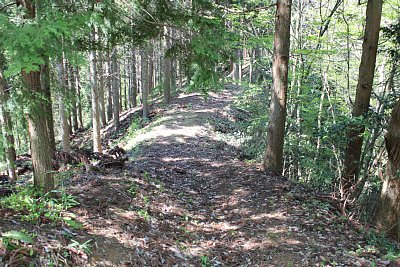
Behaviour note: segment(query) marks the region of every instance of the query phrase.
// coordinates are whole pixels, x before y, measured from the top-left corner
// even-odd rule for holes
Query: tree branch
[[[17,2],[14,2],[7,4],[1,7],[0,10],[1,11],[2,11],[7,8],[13,5],[17,5]]]

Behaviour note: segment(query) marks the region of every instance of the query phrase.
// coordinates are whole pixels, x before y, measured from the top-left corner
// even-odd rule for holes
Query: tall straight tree
[[[119,118],[120,106],[119,91],[118,74],[117,76],[118,70],[117,49],[116,47],[113,48],[112,57],[112,76],[113,96],[113,100],[112,98],[113,104],[113,120],[114,128],[118,130],[119,124]]]
[[[54,122],[52,104],[51,90],[50,71],[50,62],[49,57],[45,57],[45,62],[46,63],[41,66],[41,72],[42,78],[41,76],[42,84],[42,89],[44,93],[45,106],[44,114],[46,121],[47,132],[48,132],[51,149],[51,151],[55,151],[56,149],[55,137],[54,128]]]
[[[12,133],[12,123],[10,113],[8,109],[7,111],[6,105],[9,97],[6,89],[6,85],[5,81],[3,77],[4,57],[3,56],[2,51],[0,51],[0,114],[0,118],[1,128],[3,136],[3,140],[2,141],[5,148],[5,156],[7,165],[8,173],[10,181],[16,182],[17,178],[15,161],[16,157],[15,146],[14,141],[14,137]]]
[[[77,132],[79,128],[78,119],[77,104],[78,96],[77,98],[78,93],[77,90],[77,86],[74,72],[73,67],[72,65],[69,66],[69,70],[70,76],[69,74],[70,83],[69,81],[71,95],[71,99],[72,119],[72,123],[74,132]]]
[[[400,227],[399,223],[400,209],[400,179],[397,178],[400,170],[400,100],[398,100],[393,109],[387,133],[385,137],[385,143],[388,156],[388,160],[381,193],[379,207],[376,217],[377,226],[399,240],[400,234]]]
[[[105,126],[107,122],[106,119],[106,108],[104,96],[104,89],[105,85],[104,78],[104,58],[103,53],[101,50],[99,53],[99,93],[100,115],[101,123],[103,127]]]
[[[273,80],[273,90],[270,105],[267,146],[264,154],[263,165],[264,169],[270,169],[275,171],[281,173],[283,169],[283,150],[285,130],[286,114],[286,99],[288,83],[288,69],[290,42],[290,33],[291,11],[292,0],[278,0],[276,6],[274,44],[274,54],[272,70]]]
[[[82,102],[81,91],[81,87],[79,73],[79,68],[76,66],[74,70],[75,82],[77,93],[77,112],[79,128],[83,129],[84,127],[83,123],[82,108]]]
[[[163,71],[164,73],[163,78],[164,76],[163,84],[164,102],[168,105],[171,101],[171,58],[165,55],[170,47],[170,42],[169,31],[167,27],[164,27],[165,31],[165,38],[164,43],[165,47],[164,51],[165,51],[163,63],[164,66]]]
[[[129,65],[129,58],[124,57],[122,60],[123,72],[123,76],[121,79],[122,82],[123,80],[123,90],[124,94],[123,101],[124,105],[123,106],[123,110],[129,109],[128,108],[128,102],[127,85],[128,83],[127,69]],[[125,56],[127,53],[127,52],[124,46],[123,52]]]
[[[112,68],[111,63],[109,50],[107,50],[107,54],[106,55],[107,61],[105,65],[106,67],[106,76],[107,74],[106,80],[108,96],[107,111],[107,122],[111,121],[113,114],[113,104],[112,81]]]
[[[136,54],[134,48],[132,48],[131,51],[131,60],[132,58],[131,65],[131,80],[130,99],[131,107],[135,108],[137,105],[137,80],[136,61]]]
[[[365,28],[361,61],[359,69],[359,73],[355,100],[353,108],[352,115],[354,118],[366,116],[368,111],[371,95],[374,77],[378,43],[383,0],[368,0],[366,12],[366,21]],[[341,186],[342,196],[347,197],[350,193],[351,189],[356,185],[359,173],[361,152],[362,150],[363,139],[362,135],[365,129],[362,124],[353,124],[349,126],[348,135],[348,140],[345,157],[344,168],[344,174],[341,178]]]
[[[54,179],[52,173],[53,169],[51,155],[51,146],[47,129],[46,119],[43,115],[46,108],[46,104],[43,100],[45,93],[42,88],[41,79],[41,69],[38,65],[38,70],[31,70],[21,69],[22,82],[27,91],[29,91],[31,96],[29,110],[27,115],[29,138],[30,136],[30,143],[32,163],[34,171],[34,185],[46,192],[50,191],[54,186]],[[35,2],[28,0],[16,0],[17,5],[22,6],[26,11],[26,18],[34,20],[36,16]]]
[[[150,46],[151,47],[147,48],[147,63],[148,73],[147,77],[148,77],[147,81],[148,85],[148,91],[149,95],[153,90],[155,85],[154,80],[154,41],[152,41],[150,42]]]
[[[90,82],[91,86],[92,104],[92,113],[93,135],[93,151],[96,152],[102,153],[101,136],[100,131],[101,127],[100,123],[99,100],[99,95],[97,83],[97,57],[96,52],[93,47],[92,50],[89,54],[90,62]],[[96,40],[96,31],[94,25],[93,27],[91,39],[92,38],[93,45]]]
[[[65,78],[66,80],[65,74],[65,70],[63,62],[63,58],[62,57],[57,60],[58,79],[59,89],[59,109],[60,119],[61,133],[62,149],[65,153],[70,151],[69,136],[70,132],[69,127],[67,116],[67,113],[65,105],[66,87]]]
[[[144,119],[147,119],[149,114],[148,96],[149,94],[149,83],[148,78],[149,80],[148,69],[147,48],[142,48],[141,51],[141,83],[142,103],[142,115]]]

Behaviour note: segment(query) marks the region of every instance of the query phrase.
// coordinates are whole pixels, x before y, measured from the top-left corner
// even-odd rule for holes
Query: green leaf
[[[30,244],[32,244],[34,241],[32,237],[25,233],[20,231],[9,231],[2,234],[2,237],[9,238],[15,240],[23,241],[24,242]]]

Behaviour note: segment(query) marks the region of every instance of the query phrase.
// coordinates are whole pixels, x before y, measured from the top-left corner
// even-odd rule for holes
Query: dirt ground
[[[159,110],[150,123],[137,135],[120,143],[128,152],[129,160],[125,167],[79,174],[75,175],[68,184],[68,192],[78,197],[80,205],[71,210],[83,224],[83,230],[68,230],[78,240],[91,240],[91,254],[76,265],[85,266],[299,266],[386,266],[393,263],[380,259],[379,253],[362,250],[367,244],[363,235],[355,231],[345,218],[340,217],[332,207],[315,199],[311,191],[282,177],[262,171],[257,164],[240,160],[240,149],[228,129],[235,119],[235,111],[230,107],[235,93],[230,90],[208,96],[207,101],[199,94],[183,94],[170,105]]]

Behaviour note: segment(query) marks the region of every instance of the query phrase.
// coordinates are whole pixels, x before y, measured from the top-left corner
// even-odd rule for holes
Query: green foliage
[[[396,22],[382,29],[385,39],[390,42],[388,42],[385,48],[389,53],[392,59],[396,61],[396,62],[400,60],[399,46],[400,44],[400,22]]]
[[[127,190],[131,197],[134,197],[132,198],[136,197],[139,189],[137,184],[134,182],[132,182],[129,188],[127,189],[129,190]]]
[[[261,86],[255,85],[247,85],[241,95],[239,95],[235,101],[235,107],[247,112],[245,113],[250,114],[250,118],[238,123],[238,128],[240,132],[240,136],[243,136],[243,141],[241,145],[243,156],[248,159],[256,158],[260,160],[266,145],[266,136],[268,120],[268,116],[266,112],[268,99],[266,89]]]
[[[33,237],[30,235],[22,231],[17,231],[11,230],[13,231],[9,231],[2,234],[2,236],[1,240],[4,246],[9,249],[11,248],[15,249],[15,244],[13,244],[13,240],[14,241],[18,243],[22,241],[23,242],[27,244],[31,244],[34,243]]]
[[[149,205],[150,201],[148,196],[144,195],[142,195],[142,200],[143,202],[146,206]]]
[[[13,230],[3,233],[0,238],[0,247],[3,246],[6,250],[11,251],[15,251],[17,256],[20,252],[21,254],[24,249],[27,253],[23,253],[24,257],[28,254],[31,258],[34,254],[34,250],[30,247],[26,247],[33,244],[34,244],[34,237],[33,235],[28,233],[24,230],[18,231]],[[22,251],[22,249],[20,248],[24,248]]]
[[[180,16],[175,19],[174,23],[186,31],[190,33],[190,38],[176,42],[168,52],[168,55],[173,55],[178,58],[184,69],[186,76],[190,79],[187,85],[187,90],[192,91],[199,91],[205,94],[210,90],[217,90],[223,88],[224,83],[223,72],[221,71],[229,61],[237,48],[239,37],[231,28],[227,27],[228,23],[217,6],[210,1],[198,1],[193,1],[192,9],[188,12],[183,9],[180,10]]]
[[[145,220],[145,221],[149,222],[151,218],[150,215],[148,211],[144,209],[140,209],[137,213],[139,213],[137,214]]]
[[[12,209],[20,214],[21,219],[31,222],[36,222],[48,220],[52,222],[59,222],[64,221],[70,225],[78,226],[78,224],[74,224],[69,216],[63,216],[63,212],[79,204],[73,196],[66,194],[64,190],[56,191],[52,191],[46,194],[43,194],[38,190],[31,186],[27,186],[22,188],[20,187],[17,192],[1,199],[0,200],[0,207]],[[52,196],[57,193],[61,196],[57,198]]]
[[[81,12],[70,14],[54,9],[47,9],[46,16],[34,21],[20,18],[25,23],[15,23],[15,17],[6,16],[5,14],[0,14],[0,34],[2,41],[2,47],[6,49],[6,55],[11,63],[5,73],[8,76],[18,74],[22,70],[29,72],[38,70],[40,65],[44,64],[44,56],[54,56],[59,55],[61,48],[67,44],[64,40],[68,40],[68,38],[77,38],[87,35],[90,28],[86,26],[90,18],[90,13],[86,12]],[[77,48],[69,47],[69,50],[77,50]]]
[[[209,267],[213,265],[211,264],[209,259],[207,255],[204,255],[200,256],[200,261],[201,267]]]
[[[76,252],[77,253],[83,252],[87,254],[91,254],[90,246],[90,242],[92,242],[92,240],[88,240],[82,243],[81,243],[77,241],[72,239],[70,244],[65,248],[70,249],[74,249]]]
[[[370,230],[365,233],[365,237],[367,245],[363,246],[358,245],[356,252],[358,254],[378,254],[383,255],[383,259],[394,260],[400,258],[400,250],[399,245],[395,242],[389,239],[382,233],[378,233],[374,230]]]

